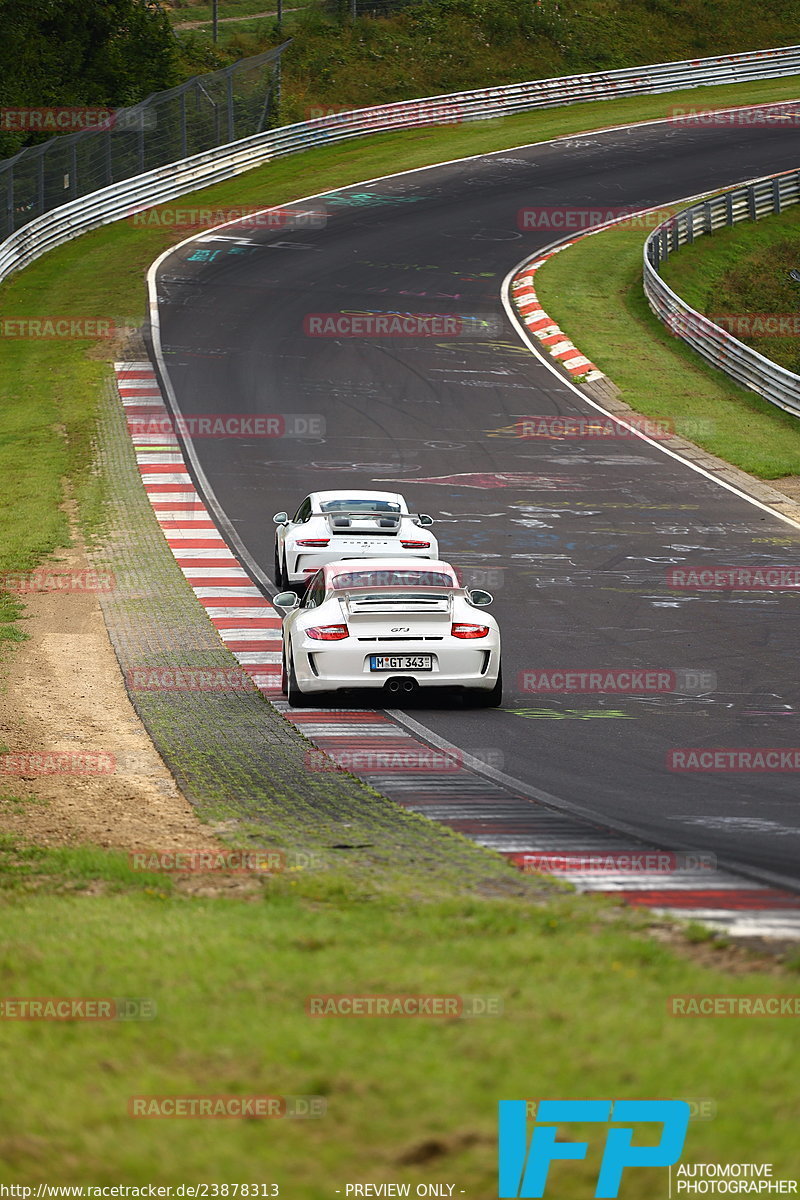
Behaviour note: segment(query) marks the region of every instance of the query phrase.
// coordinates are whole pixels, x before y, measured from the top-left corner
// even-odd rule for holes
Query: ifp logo
[[[525,1200],[544,1197],[551,1162],[559,1160],[582,1160],[587,1156],[588,1142],[555,1141],[559,1126],[567,1122],[613,1123],[613,1127],[607,1131],[601,1165],[594,1195],[602,1200],[617,1197],[625,1167],[665,1167],[675,1164],[681,1156],[690,1117],[690,1104],[679,1100],[658,1100],[540,1101],[537,1106],[536,1119],[530,1144],[527,1139],[527,1102],[523,1100],[499,1101],[499,1200]],[[634,1124],[661,1124],[660,1140],[654,1145],[633,1145]]]

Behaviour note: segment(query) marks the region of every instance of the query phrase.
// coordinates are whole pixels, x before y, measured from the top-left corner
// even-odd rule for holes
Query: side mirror
[[[272,600],[273,607],[289,612],[299,606],[299,599],[296,593],[292,591],[279,592]]]
[[[486,591],[477,589],[469,591],[468,596],[469,602],[473,605],[479,607],[487,606],[492,603],[494,598],[492,594]]]
[[[273,518],[273,522],[277,525],[283,525],[288,524],[289,520],[287,513],[282,511],[274,514]]]
[[[426,527],[430,526],[434,523],[433,519],[430,515],[426,514],[418,514],[416,523],[422,527]]]

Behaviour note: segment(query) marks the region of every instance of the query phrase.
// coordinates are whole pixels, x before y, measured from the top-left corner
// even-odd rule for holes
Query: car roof
[[[456,581],[454,586],[459,586],[454,568],[448,563],[443,561],[410,556],[405,558],[397,557],[379,558],[375,557],[340,560],[326,564],[321,568],[324,574],[326,585],[337,575],[359,571],[407,571],[414,568],[428,572],[446,572],[452,575]]]

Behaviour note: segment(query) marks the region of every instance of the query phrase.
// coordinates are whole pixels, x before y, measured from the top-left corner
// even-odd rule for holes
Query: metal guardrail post
[[[757,220],[755,185],[750,185],[747,190],[746,193],[747,204],[749,217],[753,221]]]

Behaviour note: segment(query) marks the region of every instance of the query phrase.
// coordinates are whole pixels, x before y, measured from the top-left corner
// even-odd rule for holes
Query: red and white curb
[[[513,788],[462,764],[458,751],[437,750],[399,726],[382,712],[360,709],[292,709],[280,694],[281,619],[224,541],[191,478],[175,432],[166,407],[153,369],[149,362],[115,363],[118,390],[124,407],[143,484],[173,555],[225,644],[256,685],[317,750],[308,752],[308,771],[347,770],[402,806],[443,824],[487,848],[499,852],[524,871],[539,868],[575,886],[578,891],[605,895],[635,906],[701,923],[735,936],[800,939],[800,895],[727,872],[699,867],[658,869],[658,864],[675,860],[670,853],[514,792]],[[141,432],[142,421],[154,421],[156,432]]]
[[[281,619],[251,580],[222,537],[189,475],[176,434],[168,431],[173,426],[151,363],[147,362],[115,363],[117,385],[128,423],[144,488],[174,557],[227,647],[260,690],[276,694],[280,689]],[[145,421],[158,432],[140,432]]]
[[[603,373],[585,356],[578,350],[567,336],[544,310],[539,302],[534,285],[534,274],[554,255],[572,246],[574,242],[567,242],[525,264],[511,280],[511,298],[525,326],[551,356],[558,360],[567,372],[578,382],[591,382],[604,377]]]

